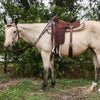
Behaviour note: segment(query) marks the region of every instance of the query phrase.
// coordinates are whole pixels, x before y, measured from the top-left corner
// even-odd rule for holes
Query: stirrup
[[[55,57],[59,57],[59,48],[56,47],[55,50],[55,54],[54,55]]]
[[[51,53],[54,54],[55,54],[55,47],[56,49],[55,45],[52,49]]]

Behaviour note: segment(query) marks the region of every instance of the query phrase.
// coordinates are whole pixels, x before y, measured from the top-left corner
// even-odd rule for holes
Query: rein
[[[43,30],[38,38],[34,44],[35,47],[37,43],[44,34],[48,29],[50,25],[49,23],[48,23]]]
[[[18,34],[18,40],[19,38],[19,33],[18,26],[16,25],[7,25],[7,27],[12,27],[10,26],[15,27],[16,27],[16,33],[15,38]],[[11,51],[15,52],[18,52],[23,50],[29,47],[29,45],[27,46],[19,49],[13,50]],[[14,40],[14,39],[13,38],[13,40]],[[13,44],[14,46],[14,43]]]
[[[16,37],[18,34],[18,40],[19,38],[19,33],[17,25],[16,26]]]
[[[56,16],[52,17],[54,18],[51,18],[49,22],[45,27],[38,38],[34,44],[35,47],[37,43],[47,30],[48,30],[51,25],[51,24]]]

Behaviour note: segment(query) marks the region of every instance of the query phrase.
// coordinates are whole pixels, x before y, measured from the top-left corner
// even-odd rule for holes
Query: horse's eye
[[[13,32],[16,33],[16,31]]]

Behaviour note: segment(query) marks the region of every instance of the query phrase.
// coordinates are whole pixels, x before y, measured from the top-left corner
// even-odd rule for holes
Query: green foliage
[[[65,21],[70,21],[72,17],[72,16],[76,16],[78,12],[81,7],[77,2],[79,0],[52,0],[54,1],[49,4],[51,4],[49,9],[41,2],[37,2],[37,0],[34,1],[34,2],[31,0],[27,0],[30,1],[30,5],[28,1],[25,2],[21,0],[15,1],[15,3],[14,4],[13,0],[7,0],[6,2],[2,0],[2,4],[4,9],[6,10],[1,13],[0,20],[2,20],[5,17],[3,16],[8,16],[12,18],[13,21],[16,18],[18,18],[19,23],[31,23],[46,22],[52,17],[56,15],[56,13],[59,17],[61,19]],[[13,73],[17,76],[33,76],[42,77],[43,73],[43,66],[40,54],[39,53],[35,48],[30,45],[26,43],[21,40],[20,39],[13,49],[14,50],[18,51],[16,52],[7,52],[7,59],[8,61],[11,60],[13,64],[14,68],[14,72]],[[79,56],[74,57],[73,59],[66,57],[55,59],[55,76],[57,77],[66,76],[65,74],[70,71],[73,72],[76,70],[80,72],[82,72],[87,76],[89,75],[90,71],[91,71],[95,70],[93,68],[92,58],[89,50],[83,54]],[[4,34],[1,34],[0,37],[1,42],[0,43],[0,50],[3,56],[4,56],[3,44],[4,42]],[[4,33],[4,27],[3,29],[4,24],[1,21],[0,26],[1,33]],[[92,17],[93,20],[97,19],[95,18],[97,17]],[[99,3],[98,6],[99,8]],[[21,49],[23,50],[18,50]],[[93,16],[93,13],[92,14]]]
[[[92,56],[90,50],[89,50],[84,53],[78,56],[76,56],[72,58],[65,57],[57,59],[55,59],[55,70],[56,76],[61,76],[59,77],[64,76],[70,77],[69,76],[68,74],[70,74],[74,72],[75,71],[76,73],[76,70],[78,75],[78,73],[82,73],[85,75],[80,77],[84,77],[82,78],[89,76],[89,74],[94,72],[94,67],[92,59]],[[72,75],[71,77],[73,77]]]
[[[15,51],[8,52],[8,60],[11,60],[13,64],[13,71],[14,75],[22,77],[23,76],[27,77],[29,76],[33,76],[42,77],[43,71],[43,67],[39,52],[38,52],[36,48],[28,44],[21,40],[20,39],[14,48],[13,48]],[[25,48],[21,50],[20,49],[20,48]]]
[[[4,91],[0,93],[0,100],[21,100],[25,99],[25,94],[32,91],[34,87],[33,83],[29,80],[22,80],[20,84],[16,84],[16,85],[12,87],[7,89],[8,90],[4,90]]]
[[[0,47],[1,49],[0,50],[1,54],[0,55],[3,54],[4,49],[3,51],[4,38],[4,34],[0,34]]]
[[[100,20],[100,11],[99,13],[100,5],[100,0],[93,0],[89,1],[89,4],[85,6],[83,5],[85,7],[81,7],[85,14],[81,17],[88,18],[88,20]]]

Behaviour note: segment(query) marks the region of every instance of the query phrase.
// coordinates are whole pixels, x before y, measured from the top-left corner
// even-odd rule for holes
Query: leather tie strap
[[[73,57],[73,53],[72,44],[72,36],[73,28],[74,27],[70,26],[70,39],[69,48],[69,52],[68,56],[72,58]]]

